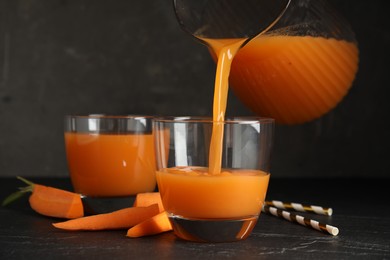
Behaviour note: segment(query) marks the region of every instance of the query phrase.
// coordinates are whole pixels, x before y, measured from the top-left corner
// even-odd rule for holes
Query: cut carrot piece
[[[60,229],[76,231],[74,230],[98,230],[119,229],[123,229],[132,227],[153,216],[159,213],[159,209],[157,204],[154,204],[147,207],[131,207],[122,209],[108,213],[93,215],[75,219],[68,220],[63,222],[53,223],[53,226]]]
[[[34,184],[32,193],[29,199],[29,202],[32,209],[41,214],[47,216],[62,218],[66,218],[70,219],[84,217],[84,212],[83,207],[80,195],[75,193],[51,187],[41,185],[37,184]]]
[[[172,226],[165,211],[162,212],[136,225],[128,230],[127,235],[128,237],[137,238],[135,237],[149,236],[154,235],[172,230]]]
[[[3,207],[11,203],[25,194],[31,193],[29,200],[30,205],[32,209],[41,214],[46,216],[62,218],[67,218],[69,219],[83,217],[84,215],[84,211],[82,202],[80,194],[75,193],[68,191],[56,188],[46,186],[34,183],[23,178],[18,176],[17,178],[27,184],[28,186],[20,188],[19,191],[13,193],[6,198],[2,203]]]
[[[133,206],[140,207],[146,207],[153,204],[157,203],[159,207],[159,211],[163,213],[164,209],[162,202],[161,197],[159,192],[146,192],[144,193],[138,193],[134,202]]]

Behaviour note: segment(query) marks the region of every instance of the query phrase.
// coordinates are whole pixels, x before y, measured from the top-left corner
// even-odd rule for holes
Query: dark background
[[[175,18],[171,0],[118,0],[114,1],[98,0],[0,0],[0,176],[68,176],[63,140],[63,115],[73,113],[148,114],[153,115],[211,115],[215,66],[206,48],[181,30]],[[277,125],[272,170],[273,177],[388,177],[389,119],[389,89],[390,34],[386,1],[332,0],[332,4],[349,20],[356,34],[360,49],[360,64],[356,79],[349,93],[337,107],[319,119],[301,125],[289,126]],[[227,115],[252,115],[231,92]]]

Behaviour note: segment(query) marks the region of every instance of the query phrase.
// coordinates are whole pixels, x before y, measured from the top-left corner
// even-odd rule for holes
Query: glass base
[[[172,224],[174,233],[180,238],[186,240],[197,242],[232,242],[246,239],[251,233],[258,220],[258,216],[235,219],[222,219],[218,220],[212,219],[197,219],[185,218],[174,215],[169,215],[169,218]]]
[[[83,195],[82,196],[82,201],[84,209],[85,215],[92,215],[112,212],[116,210],[122,209],[128,207],[132,207],[134,203],[136,195],[131,196],[115,197],[91,197]]]

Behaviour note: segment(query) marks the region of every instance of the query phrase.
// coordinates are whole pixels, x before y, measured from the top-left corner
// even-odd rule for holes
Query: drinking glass
[[[112,203],[114,198],[126,200],[130,204],[129,197],[134,197],[137,193],[154,191],[156,187],[154,145],[152,130],[152,123],[153,117],[149,116],[127,115],[108,115],[93,114],[89,115],[65,115],[65,148],[70,176],[75,192],[80,193],[85,201],[89,201],[89,210],[96,214],[107,210],[102,208],[103,200],[107,198],[107,202]]]
[[[201,242],[226,242],[243,240],[249,236],[257,221],[264,203],[270,176],[270,158],[273,144],[274,120],[269,118],[242,117],[238,118],[228,118],[222,122],[213,122],[211,118],[203,117],[159,117],[154,120],[153,126],[155,135],[157,171],[156,176],[159,189],[164,207],[172,224],[174,233],[180,238],[187,240]],[[222,149],[221,171],[217,173],[209,171],[211,166],[214,162],[210,153],[216,149]],[[213,128],[217,125],[222,126],[223,132],[221,146],[211,150]]]

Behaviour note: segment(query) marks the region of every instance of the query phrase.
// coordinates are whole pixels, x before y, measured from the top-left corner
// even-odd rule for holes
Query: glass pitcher
[[[347,21],[334,10],[325,0],[291,0],[278,20],[268,26],[264,26],[275,18],[275,12],[259,12],[259,21],[263,21],[263,31],[241,48],[234,58],[231,68],[229,81],[230,87],[239,99],[251,110],[258,115],[273,118],[280,124],[298,124],[310,121],[320,117],[328,112],[338,104],[348,92],[355,78],[358,69],[359,53],[357,42],[354,33]],[[272,11],[269,5],[273,5],[274,1],[241,1],[242,5],[246,5],[240,12],[249,17],[248,10],[254,11],[263,7]],[[233,31],[234,27],[232,20],[219,14],[218,19],[225,21],[224,26],[230,26]],[[215,60],[218,49],[212,50],[208,45],[211,54]],[[241,35],[232,34],[232,38],[246,38],[245,34]],[[204,26],[196,32],[203,32],[210,27]],[[236,4],[234,11],[240,7],[234,1],[229,1]],[[202,17],[198,17],[198,24],[202,23]],[[217,37],[225,39],[230,36]],[[214,1],[221,5],[221,1]],[[203,35],[197,35],[199,39]],[[241,19],[236,21],[246,21]],[[249,21],[253,23],[253,18]]]

